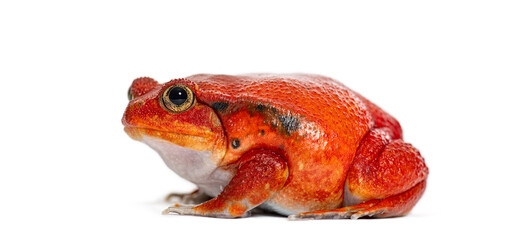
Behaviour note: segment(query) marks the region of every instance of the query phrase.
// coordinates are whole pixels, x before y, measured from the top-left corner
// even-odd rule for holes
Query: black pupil
[[[174,104],[178,106],[179,106],[186,102],[188,95],[187,97],[187,93],[183,88],[179,87],[174,87],[169,93],[169,100]]]

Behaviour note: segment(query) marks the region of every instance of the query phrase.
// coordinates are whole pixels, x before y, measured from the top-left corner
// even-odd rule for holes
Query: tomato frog
[[[251,209],[258,208],[287,216],[292,220],[302,219],[349,218],[372,217],[381,218],[407,215],[421,197],[425,189],[428,172],[425,161],[417,149],[403,140],[401,127],[396,119],[362,96],[335,80],[320,75],[300,74],[254,74],[233,76],[227,75],[198,74],[160,84],[152,78],[144,77],[134,80],[128,92],[130,100],[122,120],[125,132],[132,138],[143,142],[158,152],[167,166],[180,176],[195,184],[199,188],[195,192],[181,196],[185,200],[166,209],[164,214],[197,215],[211,217],[232,218],[248,216]]]

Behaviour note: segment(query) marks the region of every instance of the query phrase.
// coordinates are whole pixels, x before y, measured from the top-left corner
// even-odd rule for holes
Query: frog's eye
[[[181,113],[186,111],[192,108],[195,104],[195,98],[193,93],[191,89],[186,86],[182,85],[173,85],[165,90],[160,98],[160,102],[163,107],[171,112],[176,113]]]

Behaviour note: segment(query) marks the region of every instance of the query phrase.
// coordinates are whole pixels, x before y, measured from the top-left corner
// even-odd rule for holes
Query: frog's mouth
[[[209,134],[195,135],[182,133],[170,132],[159,130],[139,127],[127,126],[123,130],[132,138],[139,141],[143,141],[144,137],[148,137],[152,138],[161,139],[170,143],[183,147],[199,151],[212,150],[216,140],[213,142],[213,135]]]

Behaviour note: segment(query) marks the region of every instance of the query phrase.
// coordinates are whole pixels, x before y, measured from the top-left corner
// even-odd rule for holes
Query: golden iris
[[[193,93],[191,89],[186,86],[182,85],[173,85],[165,90],[160,98],[160,102],[163,107],[171,112],[176,113],[181,113],[186,111],[192,108],[195,104],[195,98]]]

